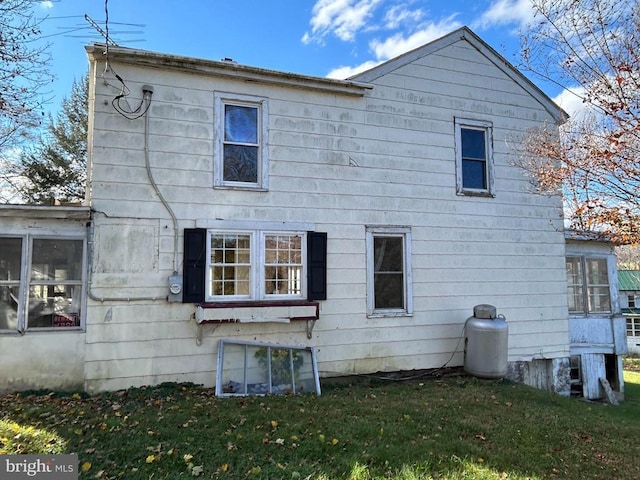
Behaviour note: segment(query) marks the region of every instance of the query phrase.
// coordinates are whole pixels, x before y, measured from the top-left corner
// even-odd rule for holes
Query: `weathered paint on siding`
[[[118,85],[109,72],[105,87],[102,62],[95,67],[92,136],[92,207],[96,210],[94,232],[96,261],[92,266],[92,291],[96,297],[159,297],[154,301],[89,302],[85,378],[88,391],[170,380],[193,381],[213,386],[218,338],[230,338],[317,346],[320,371],[325,375],[439,367],[452,358],[451,365],[462,365],[462,326],[476,304],[491,303],[510,324],[509,361],[564,357],[569,354],[564,245],[560,202],[532,194],[524,174],[512,165],[518,140],[527,129],[553,119],[541,105],[475,49],[462,41],[377,78],[364,96],[349,96],[311,89],[296,89],[219,77],[112,63],[132,92],[131,106],[139,102],[143,83],[155,87],[149,114],[149,160],[155,181],[178,218],[181,251],[182,230],[202,219],[307,222],[328,233],[328,300],[321,302],[320,318],[308,340],[304,321],[287,324],[231,324],[195,326],[193,305],[168,304],[160,298],[167,294],[166,282],[173,269],[173,233],[171,220],[147,179],[144,152],[144,119],[126,120],[110,107]],[[269,99],[269,192],[252,192],[213,188],[214,92],[231,92]],[[412,231],[414,312],[412,317],[370,318],[366,316],[365,225],[409,225]],[[454,125],[455,117],[492,121],[496,198],[456,196]]]

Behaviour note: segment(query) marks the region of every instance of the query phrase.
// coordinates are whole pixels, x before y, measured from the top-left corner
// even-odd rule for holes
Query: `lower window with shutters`
[[[258,301],[267,303],[288,300],[326,300],[326,233],[301,231],[195,229],[186,229],[184,246],[185,292],[183,301],[191,303],[236,302]]]

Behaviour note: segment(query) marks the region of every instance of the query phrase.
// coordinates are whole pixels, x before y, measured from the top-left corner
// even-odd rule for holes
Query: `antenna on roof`
[[[87,22],[101,35],[105,38],[105,44],[117,47],[117,43],[112,40],[109,36],[108,32],[107,32],[103,29],[87,14],[85,14],[84,17]]]

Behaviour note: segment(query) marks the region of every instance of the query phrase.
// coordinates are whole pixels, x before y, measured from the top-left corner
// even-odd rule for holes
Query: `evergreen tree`
[[[57,201],[65,203],[83,201],[85,196],[87,151],[88,103],[88,75],[80,81],[74,81],[70,96],[63,99],[61,111],[55,121],[50,115],[47,129],[48,133],[34,149],[21,157],[22,176],[29,181],[22,191],[25,202],[37,204],[52,204]]]

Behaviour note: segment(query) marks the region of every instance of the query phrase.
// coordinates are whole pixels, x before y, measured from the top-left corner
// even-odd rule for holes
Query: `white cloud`
[[[311,33],[306,32],[302,39],[303,43],[317,42],[321,43],[326,35],[333,34],[343,41],[352,41],[359,30],[366,26],[367,20],[372,16],[375,9],[382,0],[318,0],[315,4],[312,11],[313,16],[310,21],[311,27]]]
[[[385,28],[393,30],[398,28],[405,23],[415,24],[421,21],[425,14],[422,9],[410,10],[404,4],[391,7],[385,14],[384,18],[385,24]]]
[[[339,79],[345,79],[374,67],[383,62],[370,60],[359,65],[351,67],[352,66],[341,66],[334,69],[330,71],[327,75],[328,78]]]
[[[40,6],[46,9],[50,9],[53,8],[53,2],[49,0],[45,0],[40,2]]]
[[[396,34],[382,41],[376,39],[370,42],[370,47],[379,61],[385,61],[407,52],[441,37],[462,26],[462,24],[455,19],[455,15],[453,15],[437,23],[429,23],[422,28],[407,36],[405,36],[401,33]]]
[[[495,0],[476,22],[471,25],[473,29],[487,28],[495,26],[514,24],[521,27],[526,25],[532,21],[534,17],[534,10],[532,4],[532,0]]]
[[[383,41],[376,39],[371,41],[369,46],[374,54],[375,60],[370,60],[356,66],[342,66],[332,70],[327,76],[330,78],[341,79],[345,79],[374,67],[384,62],[439,38],[462,26],[461,23],[455,20],[455,16],[451,16],[438,23],[431,23],[426,25],[422,28],[407,36],[399,33],[388,38]]]
[[[564,90],[553,99],[555,103],[568,113],[573,120],[578,121],[584,119],[587,114],[594,114],[594,108],[588,104],[584,103],[582,99],[585,93],[585,88],[581,86],[577,86]]]

